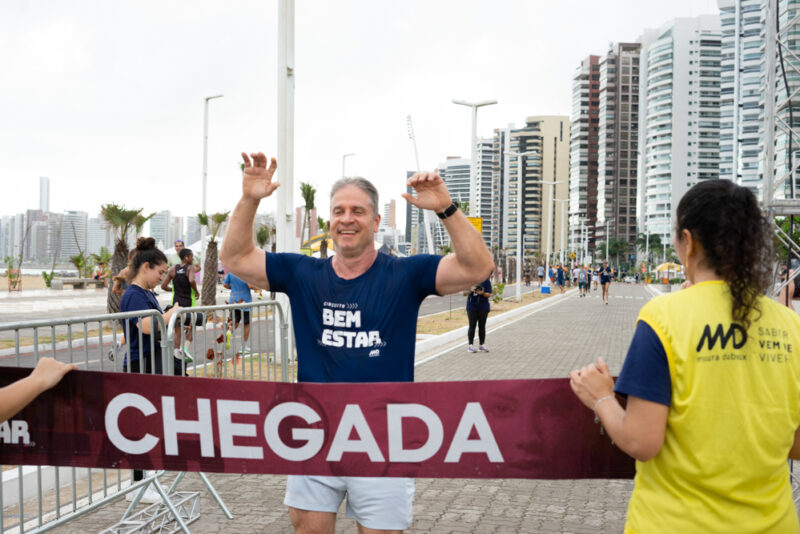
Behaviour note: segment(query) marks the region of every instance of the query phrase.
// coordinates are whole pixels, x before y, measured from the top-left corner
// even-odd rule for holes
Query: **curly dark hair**
[[[129,261],[129,265],[131,272],[131,278],[135,277],[144,262],[150,264],[151,268],[160,265],[167,263],[167,259],[164,253],[156,247],[156,243],[154,238],[138,237],[136,246],[133,257]]]
[[[758,297],[764,294],[769,286],[772,274],[773,242],[768,220],[762,211],[754,194],[748,189],[725,179],[703,181],[692,187],[682,198],[677,208],[676,236],[680,236],[684,229],[688,230],[704,249],[704,262],[728,283],[732,298],[732,316],[734,321],[749,329],[751,321],[751,311],[761,313],[758,303]]]

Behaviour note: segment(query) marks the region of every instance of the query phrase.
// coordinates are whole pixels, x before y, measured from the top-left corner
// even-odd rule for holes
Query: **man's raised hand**
[[[418,208],[432,210],[436,212],[441,212],[447,209],[452,203],[448,190],[437,169],[432,172],[421,172],[413,174],[407,181],[407,186],[412,186],[418,195],[415,197],[407,193],[401,195],[410,203]]]
[[[243,183],[242,186],[244,197],[254,200],[260,200],[270,196],[280,185],[278,181],[273,182],[272,179],[277,167],[277,160],[271,157],[269,167],[267,167],[267,158],[262,152],[256,153],[251,153],[250,156],[243,152],[242,156],[244,163]]]

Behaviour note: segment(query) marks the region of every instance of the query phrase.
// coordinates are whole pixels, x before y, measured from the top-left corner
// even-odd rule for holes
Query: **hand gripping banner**
[[[514,380],[420,383],[338,384],[281,383],[100,372],[72,371],[57,385],[0,427],[0,464],[152,469],[236,473],[473,478],[631,478],[634,473],[634,461],[618,449],[593,421],[593,416],[572,393],[567,379]],[[0,368],[0,387],[29,374],[28,369]]]

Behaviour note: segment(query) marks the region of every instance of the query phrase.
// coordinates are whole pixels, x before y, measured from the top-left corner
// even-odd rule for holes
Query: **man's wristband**
[[[454,200],[443,212],[436,212],[436,215],[442,220],[446,219],[451,216],[458,211],[458,205]]]

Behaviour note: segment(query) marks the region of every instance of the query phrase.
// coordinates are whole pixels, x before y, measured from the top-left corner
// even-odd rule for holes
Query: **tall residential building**
[[[533,116],[527,118],[523,128],[510,128],[496,131],[494,146],[496,150],[493,192],[499,208],[499,218],[496,222],[497,230],[493,232],[492,246],[507,250],[509,255],[515,255],[517,241],[521,238],[523,256],[546,252],[549,234],[552,253],[566,247],[566,204],[569,194],[570,120],[565,116]],[[517,158],[510,153],[538,152],[532,156],[523,157],[521,168],[517,168]],[[559,182],[556,186],[545,186],[542,181]],[[520,184],[522,189],[521,198],[518,191]],[[502,166],[503,172],[497,171]]]
[[[689,188],[700,180],[719,178],[720,84],[721,38],[719,17],[705,15],[694,18],[676,19],[657,30],[647,30],[640,40],[642,47],[640,62],[640,97],[645,106],[640,114],[639,135],[639,146],[643,148],[643,157],[639,159],[639,178],[640,231],[659,235],[664,243],[670,243],[675,210],[680,199]]]
[[[62,229],[62,215],[38,210],[27,210],[24,233],[25,249],[25,260],[49,261],[60,256],[60,236]]]
[[[201,226],[196,216],[187,216],[186,219],[186,228],[185,233],[183,239],[187,247],[201,239]]]
[[[584,59],[573,78],[570,151],[569,206],[569,250],[578,250],[581,245],[582,234],[588,238],[588,249],[594,249],[594,230],[597,219],[598,140],[600,83],[599,56],[591,55]]]
[[[763,27],[762,20],[761,0],[718,0],[721,26],[720,97],[720,176],[745,186],[759,194],[761,186],[759,163],[761,148],[760,141],[761,85],[763,58],[762,48],[763,40],[761,34]]]
[[[50,182],[48,177],[40,177],[39,190],[39,210],[43,212],[49,212],[50,208]]]
[[[21,253],[23,253],[26,218],[25,214],[19,214],[11,216],[2,216],[2,226],[0,226],[0,239],[2,239],[2,248],[0,248],[0,252],[2,252],[2,257],[11,256],[15,257]]]
[[[396,220],[396,202],[393,198],[389,202],[384,204],[383,207],[382,217],[380,225],[381,227],[394,229],[397,227]]]
[[[60,237],[61,245],[60,258],[67,259],[81,252],[86,253],[88,236],[87,232],[88,220],[88,213],[79,211],[67,211],[63,214],[61,235]]]
[[[763,150],[764,117],[762,113],[764,104],[766,59],[763,52],[766,10],[761,0],[718,0],[722,32],[720,149],[720,177],[729,179],[749,188],[761,197],[763,172],[760,161]],[[779,126],[775,132],[775,178],[779,179],[789,172],[788,137],[780,124],[790,124],[789,106],[778,111],[777,117]],[[800,96],[794,93],[800,88],[800,80],[791,67],[784,64],[792,100],[794,128],[800,128]],[[781,29],[800,12],[800,0],[779,0]],[[790,36],[784,39],[784,63],[795,65],[799,63],[793,56],[800,53],[800,43],[793,30]],[[787,96],[779,55],[776,50],[776,102],[782,102]],[[785,189],[778,188],[775,196],[780,198],[790,195],[790,183],[787,179],[784,183]],[[794,141],[795,164],[797,160],[798,143]],[[800,180],[795,184],[800,188]]]
[[[154,238],[159,248],[163,250],[172,246],[173,239],[170,234],[171,220],[172,218],[170,210],[163,210],[153,215],[149,221],[150,227],[150,236]]]
[[[469,158],[451,157],[447,158],[446,162],[439,164],[439,172],[447,187],[451,198],[460,204],[468,203],[470,196],[470,174],[471,162]],[[435,246],[438,250],[442,246],[450,244],[449,236],[441,222],[437,219],[434,225],[433,237]],[[478,198],[481,198],[481,189],[479,186],[478,191]]]
[[[599,71],[599,106],[597,166],[597,218],[594,233],[598,240],[605,241],[610,238],[621,239],[633,245],[637,231],[637,210],[636,212],[639,111],[639,71],[640,43],[619,43],[612,46],[605,57],[600,60]]]
[[[112,230],[108,226],[102,216],[88,219],[88,246],[87,244],[88,253],[93,254],[99,253],[102,247],[106,247],[109,252],[113,253],[114,249],[114,235]]]

